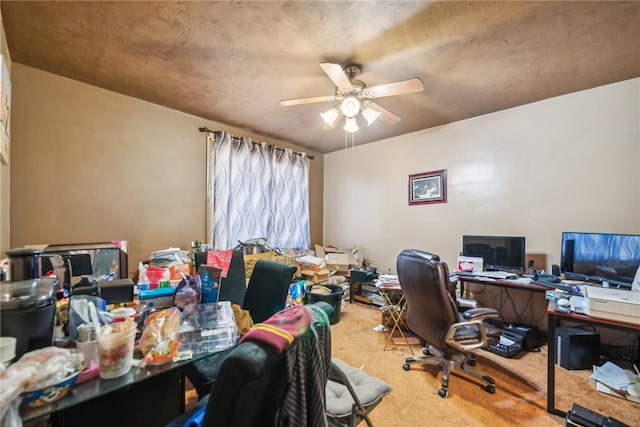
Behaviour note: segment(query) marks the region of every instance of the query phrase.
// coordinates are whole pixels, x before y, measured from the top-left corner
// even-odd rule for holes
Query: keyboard
[[[473,275],[477,277],[485,277],[489,278],[505,280],[506,279],[513,279],[518,277],[516,274],[503,271],[481,271],[477,272],[474,272]]]
[[[575,285],[566,284],[560,283],[556,283],[548,281],[540,280],[535,280],[531,283],[541,286],[562,291],[577,295],[581,295],[579,287]]]

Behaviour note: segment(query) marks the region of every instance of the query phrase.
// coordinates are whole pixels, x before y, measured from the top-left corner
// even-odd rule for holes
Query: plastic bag
[[[38,388],[44,388],[54,384],[69,376],[82,370],[84,366],[84,355],[80,352],[73,349],[68,349],[50,346],[39,349],[30,351],[22,355],[20,359],[9,367],[7,371],[10,372],[14,370],[30,369],[35,366],[35,370],[29,378],[25,386],[27,389]]]
[[[99,297],[88,295],[74,295],[70,298],[69,309],[69,319],[68,323],[69,327],[69,336],[74,340],[78,340],[78,333],[77,329],[80,325],[93,322],[89,313],[89,302],[93,302],[97,309],[98,316],[101,326],[112,322],[113,318],[111,314],[106,311],[106,301]]]
[[[200,279],[198,275],[193,276],[189,275],[183,275],[183,278],[176,288],[176,290],[173,299],[173,304],[181,310],[184,310],[187,305],[192,304],[198,304],[200,303],[202,291]]]
[[[151,364],[160,364],[172,361],[177,354],[180,344],[178,340],[178,331],[180,324],[180,314],[179,309],[175,308],[165,309],[151,314],[145,321],[142,335],[139,341],[139,348],[144,357],[145,362]]]
[[[73,374],[80,372],[84,364],[84,356],[79,351],[50,346],[41,349],[33,350],[22,355],[20,359],[4,369],[4,365],[0,365],[0,426],[18,426],[22,425],[17,409],[22,400],[21,393],[30,389],[46,388]]]
[[[17,369],[7,370],[3,364],[0,364],[0,380],[2,383],[2,387],[0,387],[0,426],[22,426],[21,420],[18,409],[21,402],[20,393],[25,390],[27,384],[32,376],[38,370],[34,365],[24,369]]]
[[[8,402],[6,409],[3,406],[0,417],[0,427],[22,427],[23,425],[21,417],[19,413],[19,407],[21,403],[22,399],[20,397]]]
[[[303,303],[303,301],[305,290],[305,280],[300,280],[300,281],[292,283],[289,288],[287,299],[287,306],[298,305]]]

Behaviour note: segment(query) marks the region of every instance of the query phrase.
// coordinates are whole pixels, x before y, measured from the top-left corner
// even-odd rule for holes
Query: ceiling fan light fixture
[[[332,127],[335,126],[336,120],[338,119],[339,115],[337,108],[333,108],[331,109],[321,113],[320,114],[321,117],[326,124]]]
[[[362,116],[366,119],[369,126],[379,117],[381,113],[378,111],[374,110],[370,108],[365,108],[362,112]]]
[[[361,105],[359,100],[354,96],[347,96],[342,102],[340,107],[343,114],[348,118],[352,118],[356,116],[360,110]]]
[[[353,133],[357,132],[359,129],[355,118],[351,117],[347,117],[349,118],[346,118],[345,124],[343,128],[345,132]]]

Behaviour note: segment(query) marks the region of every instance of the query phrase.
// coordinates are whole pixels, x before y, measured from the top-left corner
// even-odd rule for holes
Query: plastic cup
[[[135,323],[131,320],[114,323],[106,328],[97,336],[99,373],[101,378],[106,379],[115,378],[124,375],[130,371],[132,364],[136,331]],[[110,331],[109,332],[109,328],[114,328]]]

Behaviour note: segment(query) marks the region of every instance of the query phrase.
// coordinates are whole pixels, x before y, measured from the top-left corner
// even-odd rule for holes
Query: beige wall
[[[285,142],[261,137],[244,130],[233,128],[14,63],[11,190],[11,247],[43,243],[64,243],[121,240],[129,241],[129,270],[134,272],[138,262],[147,259],[149,252],[171,246],[189,250],[191,240],[205,240],[205,135],[197,129],[202,126],[286,147],[297,148]],[[312,243],[321,243],[322,231],[323,155],[307,151],[316,157],[310,161],[310,199]]]
[[[363,255],[382,271],[395,271],[396,256],[403,249],[412,247],[437,253],[452,266],[461,248],[462,234],[521,235],[526,237],[527,253],[547,253],[548,265],[559,263],[561,231],[578,231],[640,233],[640,78],[618,83],[522,106],[362,146],[325,155],[324,243],[343,247],[359,246]],[[408,175],[447,168],[448,178],[448,202],[443,204],[408,206]]]
[[[359,246],[361,254],[382,272],[394,271],[397,255],[405,248],[424,249],[438,254],[453,267],[462,245],[462,234],[521,235],[526,237],[527,253],[546,253],[548,266],[559,263],[561,231],[578,231],[640,233],[640,78],[551,99],[459,122],[326,155],[325,166],[324,243],[343,247]],[[469,286],[480,305],[498,309],[503,319],[509,322],[530,324],[546,332],[546,301],[542,293],[509,290],[488,286]],[[408,175],[447,168],[448,202],[443,204],[408,206]],[[602,342],[624,343],[607,330]]]
[[[9,247],[9,238],[10,234],[9,219],[10,185],[10,172],[11,162],[9,158],[9,165],[3,165],[0,161],[0,259],[2,254],[4,254]],[[1,13],[0,14],[0,51],[7,63],[9,70],[11,70],[11,59],[9,53],[4,30]]]

